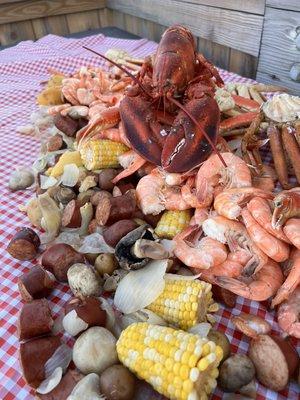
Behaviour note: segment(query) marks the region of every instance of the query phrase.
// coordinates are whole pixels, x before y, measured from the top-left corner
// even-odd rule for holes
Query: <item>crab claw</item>
[[[207,134],[214,143],[216,142],[220,119],[220,113],[217,102],[211,97],[204,96],[200,99],[190,100],[185,106],[186,111],[194,117],[198,122],[200,127],[196,125],[184,111],[179,112],[175,120],[172,128],[164,144],[161,160],[161,164],[164,169],[169,172],[185,172],[192,169],[197,166],[207,158],[212,151],[212,148],[205,137],[203,131]]]
[[[124,128],[125,133],[133,149],[146,160],[156,165],[161,165],[161,157],[163,138],[160,133],[162,129],[152,109],[151,103],[140,96],[130,97],[132,96],[127,96],[120,102],[120,113]]]

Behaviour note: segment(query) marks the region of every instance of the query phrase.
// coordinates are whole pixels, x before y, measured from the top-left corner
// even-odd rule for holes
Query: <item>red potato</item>
[[[44,269],[40,266],[33,266],[29,272],[25,273],[19,277],[18,282],[18,286],[22,300],[26,302],[30,302],[34,299],[39,299],[48,296],[51,292],[56,283],[54,276],[49,272]]]
[[[68,270],[73,264],[78,263],[84,263],[84,256],[76,251],[73,247],[67,244],[62,243],[58,243],[53,245],[46,250],[43,254],[41,260],[41,264],[48,270],[54,274],[56,278],[60,281],[67,282],[67,274]]]
[[[37,338],[20,344],[20,362],[24,378],[28,385],[37,388],[40,384],[45,378],[45,372],[44,367],[46,363],[56,350],[61,344],[60,338],[55,336],[44,336],[46,337]]]
[[[125,219],[116,222],[112,225],[104,230],[103,235],[103,237],[105,241],[109,246],[114,247],[115,247],[122,237],[123,237],[128,233],[138,227],[137,223],[131,220]]]
[[[111,192],[113,189],[115,185],[112,182],[113,179],[118,175],[119,171],[115,169],[104,169],[106,170],[102,170],[99,174],[98,180],[98,184],[100,189],[105,190]]]
[[[249,356],[253,363],[256,369],[256,374],[259,381],[265,386],[275,391],[283,390],[287,385],[290,379],[294,374],[299,364],[299,357],[296,351],[288,341],[281,338],[268,335],[259,335],[257,339],[252,339],[249,349]]]
[[[46,299],[38,299],[24,305],[23,306],[20,312],[17,324],[18,335],[20,341],[29,339],[46,334],[50,333],[54,322],[51,315],[51,311],[48,303]]]

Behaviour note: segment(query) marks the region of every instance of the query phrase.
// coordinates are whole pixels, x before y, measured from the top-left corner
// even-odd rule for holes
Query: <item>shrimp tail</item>
[[[214,283],[221,287],[230,291],[238,295],[242,296],[246,298],[250,298],[250,291],[248,286],[244,283],[236,279],[229,277],[224,276],[220,276],[215,278],[215,282]]]

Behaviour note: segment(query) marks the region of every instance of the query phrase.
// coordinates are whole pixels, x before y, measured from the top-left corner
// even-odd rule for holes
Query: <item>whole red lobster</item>
[[[157,165],[161,165],[167,172],[184,172],[192,169],[202,163],[213,150],[217,152],[215,145],[220,121],[220,112],[217,103],[213,98],[215,86],[222,86],[223,82],[215,67],[206,60],[203,56],[196,53],[195,41],[190,31],[182,26],[174,26],[169,28],[164,32],[153,61],[149,57],[144,63],[137,77],[132,77],[136,85],[129,90],[120,105],[120,113],[126,135],[130,142],[133,149],[145,159]],[[119,65],[108,59],[122,69]],[[225,164],[220,154],[221,161]]]

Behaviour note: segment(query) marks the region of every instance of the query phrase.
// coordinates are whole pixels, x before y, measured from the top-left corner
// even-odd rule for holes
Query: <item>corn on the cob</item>
[[[176,210],[174,211],[165,211],[159,221],[155,229],[155,232],[159,238],[174,239],[175,235],[183,231],[188,225],[190,221],[191,217],[191,210]]]
[[[218,375],[218,366],[223,356],[222,348],[206,338],[200,338],[200,336],[188,333],[168,327],[153,325],[146,323],[133,323],[123,331],[117,343],[117,351],[120,361],[140,378],[145,380],[152,385],[155,390],[172,400],[202,400],[207,399],[207,395],[216,387],[216,379]]]
[[[51,170],[50,175],[50,176],[55,177],[57,177],[63,174],[65,165],[70,164],[75,164],[79,167],[83,166],[82,160],[79,151],[72,151],[74,152],[67,151],[61,155],[58,161]]]
[[[218,311],[218,304],[213,301],[211,289],[211,284],[198,280],[187,280],[171,279],[165,276],[165,286],[164,290],[156,300],[147,307],[147,308],[163,318],[167,322],[180,328],[186,330],[198,323],[203,322],[208,320],[212,322],[214,318],[208,313]]]
[[[85,167],[89,170],[94,170],[106,168],[113,168],[119,166],[118,156],[128,151],[128,147],[121,143],[120,143],[104,139],[106,140],[91,140],[86,142],[82,147],[80,151],[81,156]]]

